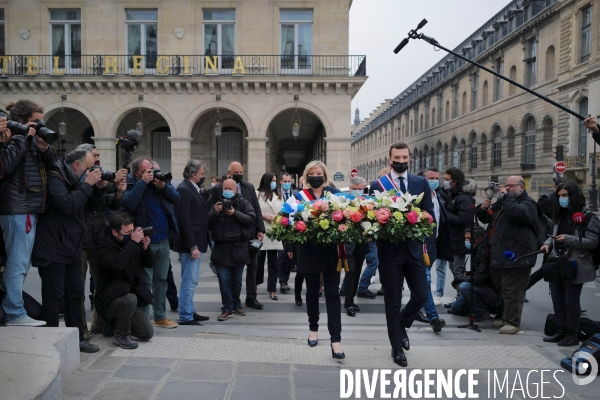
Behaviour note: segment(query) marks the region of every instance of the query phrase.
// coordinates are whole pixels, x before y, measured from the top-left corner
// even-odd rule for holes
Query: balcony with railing
[[[29,76],[166,76],[305,76],[328,77],[366,77],[366,55],[228,55],[216,56],[194,55],[81,55],[62,56],[41,55],[0,55],[0,77]]]

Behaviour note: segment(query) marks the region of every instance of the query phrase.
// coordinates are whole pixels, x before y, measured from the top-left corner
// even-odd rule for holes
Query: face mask
[[[201,177],[203,178],[200,178],[200,181],[196,184],[199,186],[203,185],[203,184],[205,181],[205,177]]]
[[[235,193],[233,190],[223,190],[223,197],[227,199],[230,199],[234,197]]]
[[[283,182],[282,187],[285,191],[289,191],[291,188],[291,183],[284,183]]]
[[[408,170],[408,162],[401,162],[393,161],[391,165],[391,167],[396,173],[401,174]]]
[[[213,187],[213,189],[216,185],[216,183],[212,182],[211,183],[211,187]]]
[[[450,190],[451,188],[450,181],[444,181],[443,183],[445,191],[446,190]]]
[[[467,249],[471,249],[471,242],[466,242],[465,240],[465,246]]]
[[[308,184],[312,187],[310,188],[317,188],[321,187],[324,183],[324,177],[322,176],[308,176],[307,179]]]
[[[428,180],[428,184],[429,184],[431,190],[434,191],[439,187],[439,180]]]
[[[352,195],[353,195],[358,198],[362,197],[363,193],[363,191],[361,190],[353,190],[351,191]]]
[[[232,178],[236,183],[240,183],[241,182],[243,178],[243,174],[232,174]]]
[[[130,234],[126,235],[122,235],[123,237],[123,238],[120,242],[124,245],[128,243],[130,239]]]
[[[566,198],[559,198],[559,203],[560,207],[565,208],[567,208],[569,204],[569,199],[568,197]]]
[[[270,184],[270,188],[271,190],[275,190],[277,187],[277,183],[275,182],[271,182]]]

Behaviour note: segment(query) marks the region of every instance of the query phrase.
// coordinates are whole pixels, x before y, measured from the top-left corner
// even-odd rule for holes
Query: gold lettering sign
[[[143,56],[132,56],[133,66],[132,70],[132,74],[141,75],[139,74],[144,74],[145,70],[142,67],[142,61],[143,61],[145,57]]]
[[[11,60],[11,56],[1,55],[0,56],[0,61],[2,61],[2,73],[4,74],[8,74],[8,64]]]
[[[215,56],[211,59],[211,57],[207,56],[205,56],[205,74],[210,72],[207,71],[211,68],[213,74],[218,74],[217,69],[218,62],[218,58],[219,57]]]
[[[39,73],[39,69],[37,65],[37,60],[40,58],[37,56],[27,56],[26,58],[27,60],[27,64],[26,62],[27,68],[26,73],[34,75]]]
[[[164,65],[169,62],[168,61],[168,57],[164,56],[159,56],[157,59],[156,66],[157,72],[160,74],[168,74],[170,67],[169,65]]]
[[[190,69],[189,62],[190,56],[184,56],[183,59],[184,63],[184,67],[183,74],[188,74],[190,73]]]
[[[60,71],[59,68],[59,61],[60,57],[56,56],[54,57],[53,58],[53,69],[52,74],[58,75],[62,75],[65,74],[65,70]]]
[[[104,63],[105,65],[104,74],[110,74],[110,70],[112,69],[112,73],[116,75],[118,73],[117,64],[117,57],[113,56],[104,56]]]
[[[236,58],[235,65],[232,73],[234,74],[238,73],[242,74],[246,74],[246,71],[243,64],[240,56],[239,56],[237,57]],[[235,72],[238,71],[240,72]]]

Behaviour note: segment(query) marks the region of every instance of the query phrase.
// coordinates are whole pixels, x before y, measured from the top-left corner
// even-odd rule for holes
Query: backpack
[[[536,205],[537,210],[536,217],[536,221],[538,244],[540,248],[548,238],[548,236],[553,234],[554,225],[553,221],[544,214],[539,205]]]
[[[596,270],[598,270],[600,263],[600,241],[594,249],[590,249],[590,253],[592,256],[593,263],[595,267]],[[591,220],[591,219],[596,215],[591,212],[587,212],[585,215],[584,223],[583,227],[584,231],[586,230]],[[589,231],[594,233],[600,235],[600,233],[598,232],[593,231],[589,230]]]

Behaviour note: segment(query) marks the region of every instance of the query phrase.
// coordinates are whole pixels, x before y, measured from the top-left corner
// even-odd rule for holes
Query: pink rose
[[[340,210],[336,210],[332,215],[332,219],[336,222],[340,222],[344,219],[344,215],[342,211]]]
[[[327,202],[323,202],[323,204],[321,206],[321,210],[324,211],[328,211],[329,209],[329,204]]]
[[[288,226],[289,224],[289,219],[286,217],[282,217],[280,221],[280,224],[284,226]]]
[[[338,228],[338,229],[340,232],[344,232],[347,231],[348,228],[346,224],[340,224]]]
[[[352,221],[355,223],[359,223],[363,218],[363,214],[359,212],[353,212],[351,216]]]
[[[370,203],[367,203],[366,206],[367,211],[373,211],[374,209],[374,205]]]
[[[312,204],[312,206],[313,210],[317,210],[315,211],[321,210],[321,209],[324,204],[322,201],[318,200]]]
[[[295,229],[301,233],[306,231],[307,227],[307,225],[302,221],[297,221],[295,224]]]
[[[419,218],[418,214],[414,211],[410,211],[410,212],[406,214],[407,219],[410,225],[411,224],[416,224],[419,219]]]
[[[387,222],[391,216],[391,212],[386,208],[381,208],[376,212],[376,216],[378,220],[379,223],[383,224],[387,223]]]
[[[351,219],[352,215],[355,211],[349,208],[346,208],[343,212],[344,217],[350,219]]]

